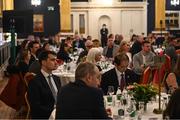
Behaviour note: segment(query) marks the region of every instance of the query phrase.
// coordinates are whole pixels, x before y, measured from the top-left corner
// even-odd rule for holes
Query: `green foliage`
[[[151,100],[152,97],[155,97],[158,92],[158,90],[154,87],[153,86],[148,84],[149,85],[143,85],[135,83],[134,82],[133,86],[128,87],[129,89],[128,88],[128,93],[134,97],[135,101],[143,101],[147,103],[147,102]]]

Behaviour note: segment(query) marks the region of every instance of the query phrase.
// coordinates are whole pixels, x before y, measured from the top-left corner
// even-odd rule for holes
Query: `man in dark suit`
[[[75,74],[75,82],[73,83],[71,83],[63,87],[62,88],[58,95],[58,100],[56,110],[56,119],[72,119],[70,118],[77,119],[104,119],[108,118],[104,105],[103,99],[103,95],[102,91],[98,88],[100,76],[100,73],[98,69],[94,64],[87,62],[83,63],[80,63],[77,68]]]
[[[132,82],[137,82],[136,75],[132,70],[128,69],[127,68],[129,63],[129,59],[127,55],[125,53],[121,53],[117,55],[116,55],[114,59],[114,62],[115,68],[112,69],[108,71],[102,75],[101,86],[102,89],[105,95],[107,95],[108,91],[108,86],[114,86],[115,93],[115,95],[119,87],[121,90],[121,91],[127,86],[130,84],[134,83]]]
[[[106,46],[107,42],[108,37],[107,39],[108,31],[107,27],[106,29],[106,24],[103,24],[101,30],[100,29],[101,39],[101,43],[102,47]]]
[[[39,61],[41,65],[41,72],[36,75],[34,79],[29,82],[27,96],[28,94],[28,99],[30,106],[31,118],[34,119],[47,119],[50,117],[51,113],[53,110],[57,101],[57,93],[59,90],[61,86],[60,80],[59,77],[52,75],[52,70],[53,70],[57,69],[58,65],[56,61],[56,53],[55,53],[51,51],[43,51],[39,56]]]
[[[84,57],[86,57],[88,53],[88,52],[93,46],[93,42],[89,40],[88,40],[85,42],[86,50],[82,51],[80,54],[76,63],[79,64],[77,63],[83,62]]]
[[[130,51],[132,55],[132,57],[136,54],[142,50],[142,42],[144,41],[144,37],[139,35],[137,39],[133,44],[130,50]]]
[[[114,43],[114,36],[115,35],[111,34],[108,36],[107,47],[106,45],[103,49],[103,53],[102,54],[107,58],[111,58],[115,57],[115,56],[117,53],[119,49],[119,46],[115,44]]]
[[[31,57],[29,63],[29,67],[36,59],[37,61],[36,51],[37,53],[37,51],[40,47],[39,43],[37,41],[33,41],[29,43],[28,48],[29,48],[31,53]]]
[[[86,48],[85,49],[85,44],[83,40],[81,40],[78,34],[75,34],[75,37],[73,43],[72,42],[73,51],[75,51],[79,48],[81,48],[85,50]]]

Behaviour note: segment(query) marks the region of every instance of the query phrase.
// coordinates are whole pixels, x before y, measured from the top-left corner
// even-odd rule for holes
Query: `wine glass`
[[[111,97],[114,93],[114,86],[108,86],[108,93]]]
[[[144,101],[140,101],[139,104],[139,110],[141,113],[142,114],[144,110],[144,103],[145,105]]]
[[[114,86],[108,86],[108,91],[107,102],[109,106],[110,106],[114,104],[113,96],[114,92]]]
[[[142,101],[140,101],[137,103],[138,105],[136,109],[138,109],[137,114],[138,112],[138,119],[141,119],[144,112],[144,104],[146,104]]]

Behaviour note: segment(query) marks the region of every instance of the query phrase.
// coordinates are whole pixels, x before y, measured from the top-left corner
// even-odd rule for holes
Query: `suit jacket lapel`
[[[42,83],[42,86],[44,86],[44,89],[48,91],[49,91],[49,92],[52,96],[54,98],[50,88],[47,82],[47,81],[42,73],[40,71],[40,78],[42,79],[40,79]]]
[[[125,83],[127,84],[125,84],[127,88],[129,81],[128,83],[129,79],[129,76],[126,70],[125,73]]]
[[[115,68],[113,68],[112,73],[112,78],[113,78],[116,85],[119,86],[119,82]]]
[[[113,54],[112,52],[113,56],[115,56],[116,52],[117,54],[116,49],[116,45],[114,43],[113,48]]]
[[[56,79],[56,78],[53,74],[53,79],[56,85],[56,87],[58,90],[59,92],[60,87],[61,87],[59,83],[60,83],[60,79]],[[59,80],[59,81],[58,82],[58,80]]]
[[[105,56],[106,56],[108,48],[107,46],[103,49],[106,49],[104,50]]]

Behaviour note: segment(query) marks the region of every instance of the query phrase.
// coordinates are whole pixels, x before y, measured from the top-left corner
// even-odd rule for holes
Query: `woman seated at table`
[[[171,89],[172,86],[172,91],[180,86],[180,55],[178,55],[178,60],[177,58],[176,64],[174,70],[174,72],[169,73],[169,75],[167,77],[166,81],[168,89]]]
[[[129,59],[129,63],[128,67],[129,69],[132,68],[132,56],[130,52],[129,53],[130,49],[130,45],[127,41],[123,40],[122,42],[121,40],[121,44],[120,42],[118,53],[122,53],[123,52],[127,54],[125,55],[127,55]]]
[[[69,45],[65,43],[63,47],[62,45],[58,53],[57,54],[57,58],[63,60],[64,62],[68,62],[72,61],[72,60],[69,55],[70,46],[67,46]]]
[[[102,70],[100,66],[98,64],[97,66],[97,62],[101,60],[101,55],[102,55],[101,51],[97,48],[91,48],[88,53],[86,59],[87,62],[90,62],[96,64],[97,68],[98,66],[99,71],[101,71]]]
[[[172,95],[168,104],[165,111],[163,113],[163,119],[167,119],[165,118],[172,119],[180,119],[180,101],[179,103],[180,99],[180,88],[179,88],[177,89],[176,89]]]
[[[24,77],[25,75],[29,70],[29,62],[31,55],[29,50],[23,50],[20,54],[19,58],[19,62],[17,64],[19,70],[22,74]]]

